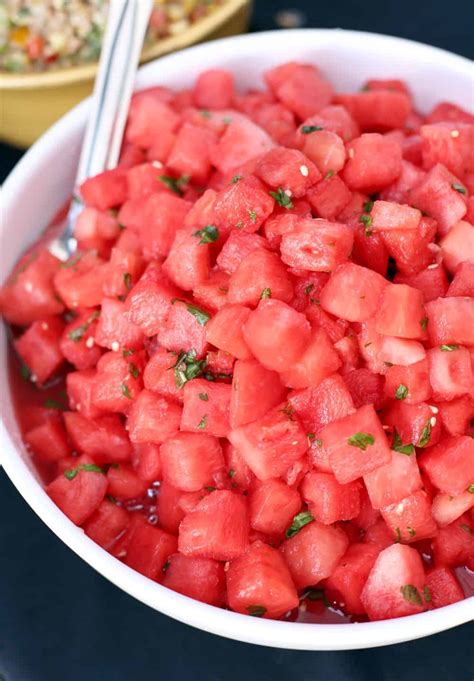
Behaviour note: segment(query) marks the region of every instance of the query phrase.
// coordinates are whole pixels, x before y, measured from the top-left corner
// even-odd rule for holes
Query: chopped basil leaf
[[[117,504],[117,500],[113,495],[107,494],[106,497],[107,500],[111,503]]]
[[[209,492],[212,492],[216,490],[216,487],[212,486],[205,486],[204,489]]]
[[[412,537],[416,536],[416,531],[411,527],[407,526],[407,531],[410,536],[411,537]]]
[[[326,174],[324,178],[326,180],[330,179],[331,178],[336,174],[334,170],[329,170]]]
[[[235,226],[237,229],[241,229],[243,225],[243,221],[241,220],[239,220],[235,225]]]
[[[64,471],[64,475],[69,481],[75,478],[77,474],[81,471],[91,472],[95,472],[103,474],[104,470],[101,467],[94,464],[80,464],[75,468]]]
[[[50,409],[61,411],[65,411],[67,410],[67,406],[60,402],[54,399],[50,398],[49,398],[45,400],[44,405],[45,408]]]
[[[242,177],[241,175],[235,175],[231,180],[231,184],[236,184],[240,179],[241,181]]]
[[[329,607],[330,605],[325,596],[323,589],[307,588],[303,593],[300,598],[301,601],[307,599],[311,601],[322,601],[325,606]]]
[[[200,111],[201,116],[204,118],[208,119],[212,116],[210,111],[204,109]]]
[[[78,253],[65,262],[60,265],[61,268],[65,269],[74,268],[81,259],[83,255],[82,253]]]
[[[260,297],[262,299],[272,298],[271,297],[271,289],[269,288],[264,288]]]
[[[313,515],[308,511],[304,511],[294,516],[292,523],[286,531],[286,537],[290,538],[297,534],[302,528],[313,521],[314,521]]]
[[[425,585],[423,589],[423,593],[425,601],[426,602],[431,602],[432,598],[431,599],[431,594],[429,589],[428,586]]]
[[[323,127],[316,125],[303,125],[301,128],[301,133],[306,135],[311,133],[317,131],[323,130]]]
[[[472,484],[467,488],[467,492],[470,492],[468,493],[474,494],[474,484]]]
[[[295,420],[294,419],[294,408],[289,404],[286,405],[286,406],[279,410],[282,413],[291,421]]]
[[[250,605],[246,607],[248,614],[255,617],[261,617],[267,612],[267,608],[263,606],[257,605]]]
[[[307,433],[307,436],[308,440],[313,441],[316,437],[315,433]]]
[[[203,401],[208,401],[208,394],[206,393],[199,393],[199,399]]]
[[[248,213],[250,217],[252,224],[255,224],[257,219],[257,213],[253,210],[248,210]]]
[[[471,534],[472,534],[472,530],[470,526],[466,524],[462,523],[461,525],[460,523],[460,528],[464,530],[466,533]]]
[[[128,365],[130,374],[131,374],[135,379],[139,377],[140,373],[140,371],[137,366],[133,363],[129,363]]]
[[[459,345],[455,344],[449,344],[451,345],[445,344],[444,344],[440,346],[440,350],[444,352],[450,352],[455,351],[459,349]]]
[[[228,116],[224,116],[222,119],[222,121],[224,124],[229,125],[232,121],[232,117]]]
[[[401,541],[401,535],[400,528],[398,527],[395,528],[396,538],[395,543],[400,543]]]
[[[228,472],[228,474],[230,478],[234,478],[236,474],[236,471],[234,469],[230,469]]]
[[[430,440],[431,430],[431,424],[429,420],[428,420],[423,429],[417,446],[419,447],[423,447],[427,446]]]
[[[181,187],[189,183],[190,177],[186,175],[183,175],[179,178],[174,178],[170,176],[164,175],[158,176],[158,180],[164,184],[172,191],[179,196],[182,196],[183,192]]]
[[[199,423],[197,427],[200,429],[204,429],[206,428],[207,420],[207,415],[204,415]]]
[[[20,369],[20,373],[21,377],[25,380],[29,380],[31,376],[31,371],[27,365],[25,364],[21,364]]]
[[[93,322],[96,319],[100,316],[100,312],[96,309],[91,315],[83,324],[70,331],[68,334],[68,336],[72,341],[77,342],[81,340],[87,331],[89,327]]]
[[[306,295],[310,295],[310,294],[314,288],[314,284],[310,284],[306,286],[304,290]]]
[[[365,228],[365,236],[367,237],[371,236],[372,232],[371,228],[372,222],[373,221],[371,216],[370,215],[366,213],[362,213],[359,218],[359,222],[364,224]]]
[[[196,358],[196,353],[193,349],[186,353],[183,351],[179,354],[175,363],[168,369],[174,369],[175,381],[176,386],[179,390],[189,381],[201,375],[206,365],[206,359],[198,360]]]
[[[423,331],[426,331],[428,325],[428,321],[429,321],[427,317],[425,317],[420,320],[420,324]]]
[[[452,188],[458,192],[464,195],[467,195],[467,191],[460,183],[454,182],[451,185]]]
[[[135,350],[133,349],[124,349],[122,353],[124,358],[128,357],[129,356],[134,354]]]
[[[409,392],[407,386],[403,385],[405,384],[400,384],[397,389],[395,393],[395,397],[399,400],[403,400],[407,397]]]
[[[402,594],[404,599],[409,603],[416,605],[422,605],[422,599],[420,594],[417,588],[412,585],[409,584],[402,586],[400,590]]]
[[[128,291],[131,289],[132,285],[132,278],[130,273],[129,272],[125,272],[123,276],[123,279],[125,287],[127,290]]]
[[[373,445],[375,442],[375,438],[370,434],[362,432],[358,432],[352,436],[347,440],[348,444],[352,446],[357,447],[362,450],[365,451],[369,445]]]
[[[210,314],[191,304],[187,304],[186,306],[189,313],[193,315],[197,321],[201,326],[205,326],[210,318]]]
[[[288,209],[292,209],[294,207],[290,197],[285,192],[282,187],[278,187],[277,191],[270,191],[269,193],[281,207]]]
[[[363,209],[365,213],[370,213],[374,205],[374,201],[371,200],[367,200],[363,205]]]
[[[415,450],[414,446],[410,443],[403,446],[401,438],[398,433],[396,428],[394,428],[393,433],[393,441],[392,439],[391,449],[398,452],[409,456],[413,454]]]
[[[123,395],[129,399],[132,399],[132,397],[128,387],[125,383],[122,383],[121,386],[121,391]]]
[[[200,238],[199,244],[207,244],[211,243],[216,242],[219,236],[218,229],[213,225],[208,225],[201,229],[202,230],[197,230],[193,235]]]

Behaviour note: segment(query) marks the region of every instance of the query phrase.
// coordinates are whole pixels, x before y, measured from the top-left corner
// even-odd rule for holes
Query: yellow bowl
[[[39,73],[13,74],[0,74],[0,139],[21,147],[28,147],[63,114],[91,93],[97,67],[96,63],[88,64]],[[247,29],[251,10],[252,0],[227,0],[223,6],[198,21],[180,34],[162,39],[145,48],[140,61],[146,62],[168,53],[206,40],[238,34]]]

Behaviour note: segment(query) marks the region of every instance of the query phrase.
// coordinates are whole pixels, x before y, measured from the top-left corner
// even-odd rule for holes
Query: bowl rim
[[[247,6],[250,8],[253,0],[226,0],[222,6],[218,7],[210,14],[192,24],[184,32],[154,41],[143,49],[139,62],[143,64],[175,50],[179,50],[203,40],[208,33],[216,31],[236,13]],[[98,66],[98,61],[32,73],[7,73],[0,71],[0,90],[20,90],[58,87],[91,80],[95,77]]]
[[[19,453],[19,446],[9,434],[2,419],[0,430],[0,450],[5,471],[26,501],[51,530],[70,548],[101,574],[133,597],[164,614],[205,631],[236,640],[279,648],[310,650],[340,650],[374,647],[411,640],[459,625],[472,620],[474,615],[474,597],[469,598],[444,608],[402,618],[371,622],[343,624],[317,624],[277,621],[254,618],[205,604],[172,591],[138,573],[110,555],[85,535],[82,529],[74,525],[49,498]],[[49,147],[64,148],[72,130],[85,120],[88,103],[87,99],[65,115],[35,143],[9,175],[3,186],[5,213],[14,206],[15,196],[28,178],[32,177],[44,163],[43,159]],[[378,41],[396,50],[408,47],[422,56],[437,56],[460,71],[472,74],[469,60],[437,48],[407,40],[384,35],[338,29],[303,29],[286,32],[297,38],[303,33],[310,39],[332,41],[334,37],[365,44],[368,39],[377,45]],[[183,61],[218,49],[231,54],[236,45],[241,49],[259,40],[262,46],[281,43],[282,31],[271,31],[221,39],[191,47],[185,50],[162,58],[159,63],[165,68],[167,63]],[[8,395],[6,390],[1,399],[6,404]],[[153,65],[147,65],[140,70],[145,73]]]

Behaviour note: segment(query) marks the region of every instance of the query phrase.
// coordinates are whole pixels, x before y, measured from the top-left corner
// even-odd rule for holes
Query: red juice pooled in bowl
[[[79,250],[62,264],[39,245],[23,257],[0,293],[1,311],[12,330],[10,385],[16,414],[27,446],[51,498],[67,516],[104,549],[159,584],[207,603],[258,617],[313,622],[367,621],[414,614],[453,603],[474,593],[473,289],[474,189],[474,117],[453,104],[441,103],[425,117],[414,109],[408,86],[397,80],[369,80],[359,93],[337,93],[314,65],[286,63],[265,73],[266,91],[236,92],[231,74],[216,69],[200,75],[192,90],[176,92],[159,87],[137,93],[132,103],[119,167],[87,180],[80,189],[85,205],[74,228]]]

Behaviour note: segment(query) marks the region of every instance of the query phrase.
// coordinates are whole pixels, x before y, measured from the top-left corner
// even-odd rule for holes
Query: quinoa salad
[[[66,67],[96,61],[99,57],[103,32],[105,27],[108,5],[107,0],[3,0],[0,4],[0,71],[13,73],[45,71],[54,68]],[[155,6],[151,15],[146,41],[151,42],[184,32],[193,23],[215,11],[226,0],[155,0]]]

